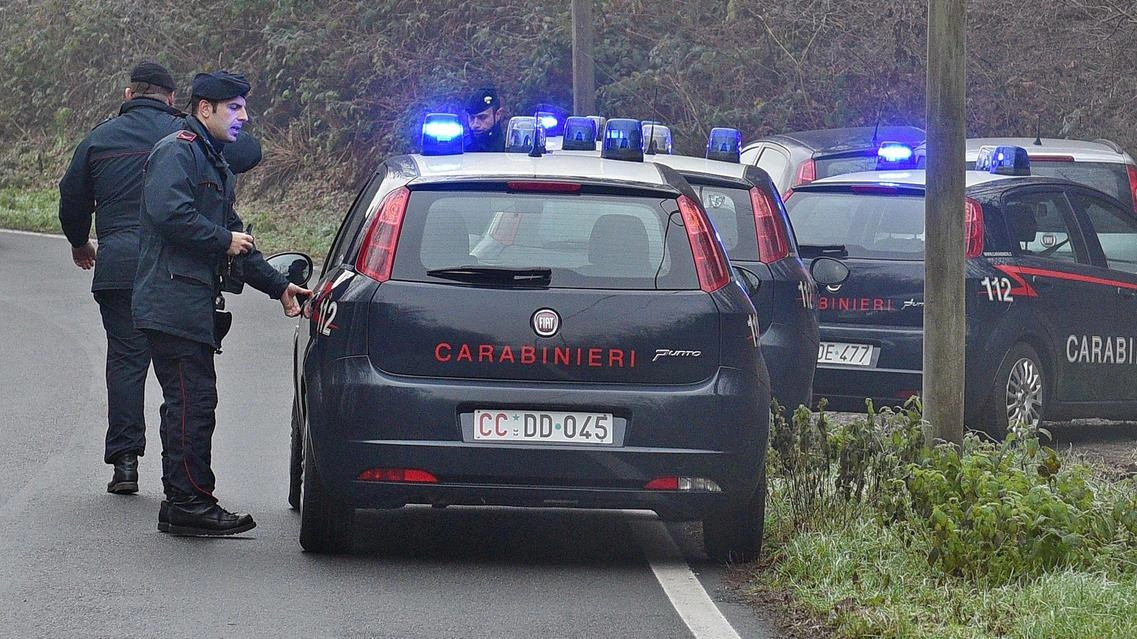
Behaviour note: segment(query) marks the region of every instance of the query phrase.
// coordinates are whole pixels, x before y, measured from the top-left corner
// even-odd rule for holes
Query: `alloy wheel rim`
[[[1042,405],[1043,381],[1041,373],[1038,366],[1032,359],[1024,357],[1015,362],[1010,371],[1007,382],[1006,395],[1006,407],[1008,419],[1008,424],[1021,423],[1037,425],[1040,420]]]

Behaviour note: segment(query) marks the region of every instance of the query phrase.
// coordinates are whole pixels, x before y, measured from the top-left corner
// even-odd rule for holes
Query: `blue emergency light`
[[[565,120],[562,144],[562,150],[586,150],[593,151],[596,147],[596,123],[592,118],[581,116],[571,116]]]
[[[1030,175],[1030,163],[1028,154],[1024,148],[1015,146],[993,146],[987,145],[979,148],[975,165],[975,170],[1004,175]]]
[[[428,113],[425,118],[422,128],[421,145],[421,151],[423,155],[450,155],[463,153],[463,127],[459,118],[456,114],[440,113]]]
[[[913,149],[907,145],[897,142],[882,142],[878,150],[878,157],[882,158],[890,162],[902,162],[913,158]]]
[[[645,120],[641,122],[643,133],[645,152],[649,154],[657,153],[662,154],[672,154],[672,137],[669,127],[665,126],[658,122]]]
[[[532,149],[534,140],[536,136],[536,119],[531,116],[515,116],[510,119],[507,125],[505,152],[520,152],[527,153]]]
[[[623,118],[613,118],[606,121],[600,154],[603,158],[633,161],[643,161],[644,150],[643,135],[641,124],[638,120]]]
[[[1015,146],[997,146],[989,156],[990,166],[988,170],[993,174],[1018,176],[1031,175],[1029,156],[1025,148]]]
[[[735,128],[715,127],[710,132],[706,149],[706,158],[712,160],[739,163],[742,140],[741,132]]]

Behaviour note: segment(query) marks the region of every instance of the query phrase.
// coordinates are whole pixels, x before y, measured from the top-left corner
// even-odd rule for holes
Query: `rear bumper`
[[[749,496],[755,488],[767,446],[769,391],[757,376],[735,369],[721,369],[715,377],[696,385],[646,387],[428,379],[391,376],[376,370],[365,356],[329,362],[319,374],[307,374],[307,434],[314,460],[330,492],[356,507],[396,507],[410,503],[653,509],[669,517],[697,517],[715,505]],[[469,425],[474,408],[607,412],[624,421],[623,446],[472,442]],[[660,476],[709,478],[723,488],[721,493],[687,493],[644,490],[644,484]],[[434,475],[439,483],[423,484],[359,481],[359,473],[376,467],[421,469]]]

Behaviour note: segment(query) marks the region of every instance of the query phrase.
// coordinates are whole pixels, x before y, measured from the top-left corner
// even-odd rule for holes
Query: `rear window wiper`
[[[527,287],[547,287],[551,280],[551,269],[546,267],[526,268],[493,267],[483,266],[460,266],[456,267],[429,270],[426,274],[433,277],[468,283],[483,284],[508,285]]]
[[[801,257],[808,259],[825,256],[827,257],[844,258],[848,258],[848,252],[845,244],[819,245],[799,244],[799,253]]]

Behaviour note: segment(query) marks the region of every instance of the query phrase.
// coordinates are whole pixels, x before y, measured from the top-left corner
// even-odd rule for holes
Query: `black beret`
[[[239,96],[244,98],[250,90],[251,86],[244,76],[233,74],[222,70],[209,73],[198,73],[194,78],[192,84],[192,97],[213,100],[229,100]]]
[[[500,100],[496,88],[492,87],[485,87],[479,89],[470,95],[466,103],[466,111],[471,114],[475,114],[480,113],[490,108],[496,108],[500,106]]]
[[[172,77],[168,70],[160,64],[148,61],[140,62],[131,72],[130,77],[130,82],[148,83],[172,91],[176,91],[176,86]]]

